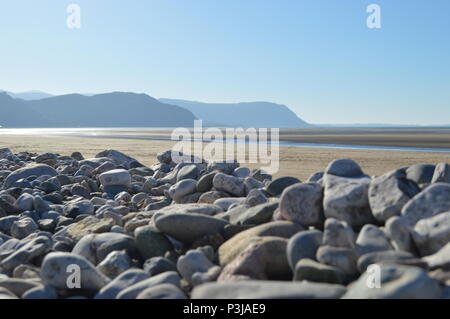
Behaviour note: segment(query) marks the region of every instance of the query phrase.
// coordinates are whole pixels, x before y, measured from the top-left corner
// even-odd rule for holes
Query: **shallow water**
[[[26,135],[49,136],[63,136],[101,138],[141,139],[144,140],[173,140],[171,137],[172,128],[0,128],[0,135]],[[307,143],[287,141],[282,141],[282,135],[279,135],[281,139],[277,145],[282,146],[300,147],[311,148],[342,149],[367,150],[396,151],[424,152],[441,153],[450,153],[450,148],[436,148],[401,146],[360,145],[346,144]],[[226,143],[249,143],[248,141],[240,140],[225,140]],[[211,142],[211,140],[202,140],[205,142]],[[198,139],[191,139],[194,141],[198,141]]]

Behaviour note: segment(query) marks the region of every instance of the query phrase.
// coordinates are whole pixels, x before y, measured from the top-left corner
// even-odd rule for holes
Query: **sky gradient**
[[[269,101],[287,105],[303,119],[311,123],[384,123],[433,125],[450,124],[450,0],[307,0],[133,0],[129,1],[109,0],[15,0],[0,2],[0,89],[16,92],[38,90],[54,94],[123,91],[146,93],[151,96],[213,102]],[[371,2],[381,6],[382,28],[374,30],[366,27],[366,8]],[[66,8],[71,2],[81,6],[81,29],[70,30],[66,25]]]

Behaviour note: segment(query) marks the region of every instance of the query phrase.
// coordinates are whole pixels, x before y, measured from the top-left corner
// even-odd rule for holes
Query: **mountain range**
[[[229,104],[214,104],[181,100],[167,99],[158,100],[146,94],[116,92],[101,94],[71,94],[55,96],[39,91],[33,91],[20,93],[0,92],[0,126],[7,127],[181,127],[192,127],[194,119],[200,119],[204,121],[204,126],[276,127],[288,127],[292,128],[309,126],[309,124],[302,120],[286,106],[267,102],[256,102]]]

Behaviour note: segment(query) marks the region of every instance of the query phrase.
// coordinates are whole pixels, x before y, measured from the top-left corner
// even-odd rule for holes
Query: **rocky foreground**
[[[405,167],[378,177],[366,176],[357,163],[349,159],[334,160],[323,172],[314,173],[304,184],[293,176],[275,179],[259,170],[251,170],[236,163],[173,163],[170,151],[157,155],[159,163],[151,167],[145,167],[136,160],[115,150],[102,151],[95,158],[84,159],[81,153],[64,156],[53,154],[12,153],[9,149],[0,149],[0,298],[48,299],[65,298],[127,299],[182,298],[447,298],[450,294],[450,167],[446,164]]]

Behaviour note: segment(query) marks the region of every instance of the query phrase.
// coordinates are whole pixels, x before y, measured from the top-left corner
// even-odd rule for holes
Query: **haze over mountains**
[[[181,127],[192,127],[194,119],[202,119],[205,126],[279,127],[289,127],[293,128],[310,126],[286,106],[267,102],[257,102],[230,104],[212,104],[180,100],[162,99],[158,100],[145,94],[117,92],[93,95],[72,94],[56,96],[37,91],[14,93],[3,91],[0,95],[0,126],[7,127]]]

